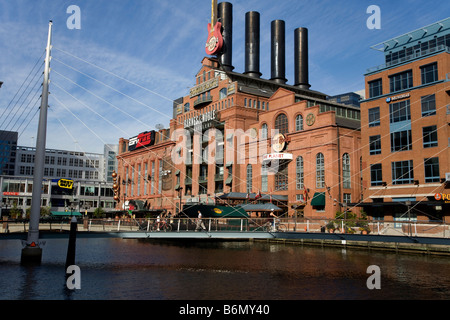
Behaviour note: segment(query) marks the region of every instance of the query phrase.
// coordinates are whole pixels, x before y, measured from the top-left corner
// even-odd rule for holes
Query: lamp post
[[[178,189],[179,195],[179,210],[178,214],[180,214],[182,210],[182,193],[183,187],[180,186]]]
[[[410,211],[411,201],[407,200],[406,202],[405,200],[405,205],[407,206],[408,220],[408,224],[409,236],[411,236],[411,222]]]

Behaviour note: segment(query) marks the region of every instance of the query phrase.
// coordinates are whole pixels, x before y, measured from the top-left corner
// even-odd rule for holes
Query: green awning
[[[61,217],[68,216],[66,217],[75,216],[81,216],[83,215],[79,212],[60,212],[52,211],[51,214],[53,216],[57,216]]]
[[[183,213],[189,217],[194,218],[198,217],[198,211],[200,211],[205,219],[211,217],[214,218],[248,218],[248,215],[244,209],[240,207],[228,207],[224,206],[204,205],[183,205]]]
[[[316,192],[313,197],[311,201],[311,205],[314,206],[325,206],[325,192]]]

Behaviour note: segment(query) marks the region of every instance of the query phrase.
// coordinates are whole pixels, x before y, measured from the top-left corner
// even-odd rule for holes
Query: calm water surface
[[[154,242],[142,240],[104,239],[77,239],[76,264],[81,268],[81,290],[68,291],[65,284],[65,261],[67,250],[67,240],[48,240],[43,250],[42,265],[34,267],[25,267],[20,265],[21,242],[16,240],[0,240],[0,300],[27,300],[31,299],[50,300],[118,300],[239,300],[380,299],[450,299],[450,257],[443,257],[384,253],[328,248],[245,242]],[[369,276],[366,269],[371,265],[378,265],[381,271],[381,290],[369,290],[365,284]]]

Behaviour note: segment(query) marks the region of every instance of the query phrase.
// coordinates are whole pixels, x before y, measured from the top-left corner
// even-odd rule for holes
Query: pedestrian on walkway
[[[200,211],[198,211],[198,215],[196,228],[195,231],[198,231],[201,227],[201,229],[206,231],[206,228],[202,220],[202,215]]]

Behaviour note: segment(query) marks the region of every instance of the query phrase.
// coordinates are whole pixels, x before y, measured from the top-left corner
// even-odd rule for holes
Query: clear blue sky
[[[45,49],[49,19],[53,21],[53,55],[50,91],[47,148],[74,150],[101,153],[105,143],[117,144],[120,137],[129,138],[143,131],[152,130],[159,123],[167,127],[172,116],[172,100],[187,95],[205,54],[206,26],[210,19],[211,0],[129,0],[66,1],[34,0],[0,0],[0,79],[4,84],[0,91],[0,130],[12,130],[20,132],[19,145],[34,146],[37,129],[37,117],[31,117],[37,111],[39,88],[34,86],[42,81],[40,74],[43,69],[41,56]],[[321,0],[313,1],[293,0],[229,0],[233,5],[233,63],[236,72],[244,72],[244,40],[245,12],[258,11],[261,15],[261,70],[263,78],[270,78],[270,21],[280,18],[286,22],[286,67],[288,84],[293,84],[293,29],[306,26],[309,30],[310,88],[331,95],[363,89],[366,69],[383,63],[383,54],[369,47],[383,41],[448,17],[450,12],[448,1],[424,0],[367,1],[357,0],[343,1]],[[370,15],[366,11],[371,4],[381,8],[381,29],[369,30],[365,24]],[[81,29],[67,29],[67,21],[72,15],[66,12],[70,4],[80,7]],[[37,60],[40,68],[31,72]]]

